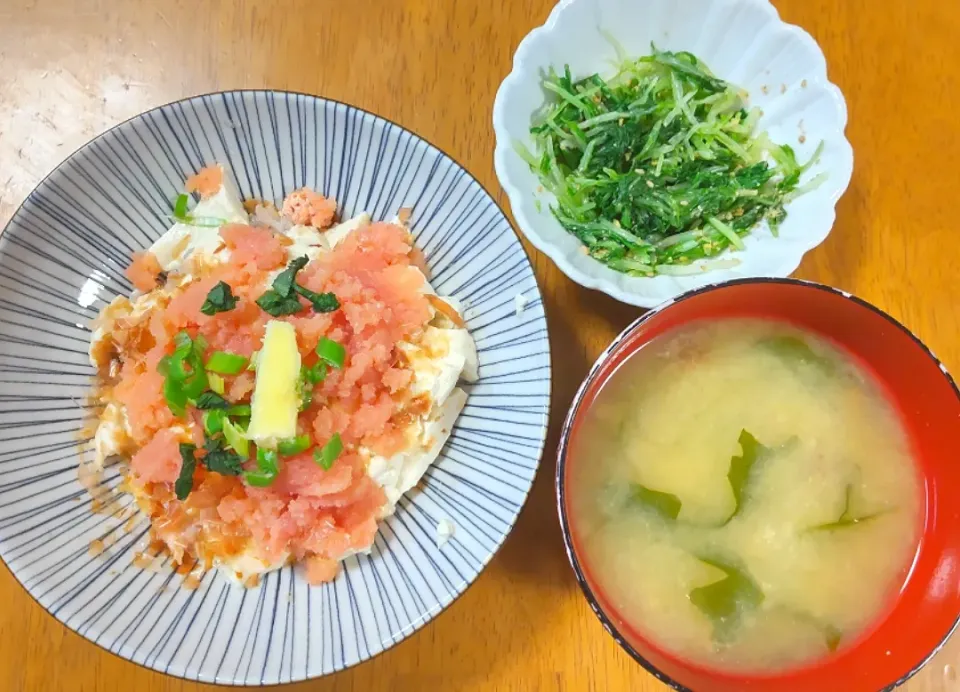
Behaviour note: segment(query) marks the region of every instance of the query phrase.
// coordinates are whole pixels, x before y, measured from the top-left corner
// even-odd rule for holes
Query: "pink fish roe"
[[[326,229],[332,225],[336,216],[336,203],[308,188],[303,188],[290,193],[285,199],[282,206],[282,215],[295,224],[313,226],[319,229]]]
[[[191,266],[192,282],[170,294],[158,290],[155,308],[140,316],[124,308],[104,317],[104,327],[111,336],[119,373],[100,375],[109,381],[104,397],[124,408],[133,436],[130,483],[142,508],[152,517],[154,533],[182,564],[198,559],[208,568],[218,559],[248,553],[271,565],[290,559],[303,560],[310,583],[332,580],[343,556],[371,548],[386,499],[382,489],[367,474],[359,445],[388,456],[404,448],[404,432],[413,416],[423,415],[425,402],[408,392],[414,374],[397,348],[398,341],[417,339],[434,312],[423,292],[423,275],[412,265],[412,238],[403,227],[379,222],[353,232],[332,251],[307,264],[296,281],[316,293],[334,292],[341,307],[332,313],[314,313],[305,300],[301,313],[281,318],[294,325],[304,367],[318,362],[314,349],[323,336],[343,344],[347,354],[343,369],[331,369],[325,380],[315,386],[312,403],[299,417],[299,431],[311,437],[311,450],[281,460],[281,474],[266,488],[249,487],[238,477],[209,472],[203,464],[201,412],[189,408],[186,420],[173,416],[163,395],[164,379],[156,370],[162,358],[173,352],[174,336],[181,330],[206,340],[207,352],[221,350],[249,357],[260,348],[266,324],[271,318],[254,301],[268,286],[268,275],[287,264],[286,238],[268,229],[232,223],[219,231],[230,254],[228,263]],[[283,214],[292,221],[327,228],[335,217],[335,203],[307,189],[295,191],[283,203]],[[193,490],[184,502],[177,499],[172,488],[181,470],[180,443],[192,439],[198,448]],[[224,280],[239,299],[234,309],[206,316],[200,310],[210,290]],[[235,404],[250,402],[255,376],[247,371],[225,377],[225,396]],[[148,253],[136,257],[129,274],[141,290],[153,289],[158,271]],[[325,445],[335,433],[340,435],[345,450],[326,471],[314,461],[313,446]],[[212,189],[217,169],[206,169],[187,185],[204,195]]]

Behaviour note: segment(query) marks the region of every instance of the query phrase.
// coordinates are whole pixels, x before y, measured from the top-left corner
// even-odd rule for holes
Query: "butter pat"
[[[298,388],[301,360],[297,344],[295,327],[287,322],[272,320],[267,323],[262,347],[258,354],[255,387],[252,397],[251,421],[246,435],[259,446],[274,448],[279,440],[295,437],[300,403]]]

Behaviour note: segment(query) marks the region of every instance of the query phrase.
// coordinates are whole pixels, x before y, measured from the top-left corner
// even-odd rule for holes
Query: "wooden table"
[[[505,205],[493,168],[492,100],[522,36],[545,20],[553,0],[3,0],[0,4],[0,220],[5,222],[39,179],[82,143],[109,126],[146,109],[190,94],[240,87],[271,87],[319,94],[367,108],[407,126],[455,156]],[[960,230],[956,166],[960,160],[960,5],[954,0],[777,0],[784,19],[804,26],[824,47],[831,76],[847,97],[856,167],[851,187],[840,203],[835,231],[802,265],[799,276],[837,285],[881,306],[918,333],[956,373],[960,373]],[[552,425],[542,469],[514,533],[473,587],[430,625],[375,659],[329,678],[293,686],[293,690],[336,691],[411,690],[664,690],[607,637],[576,587],[562,548],[553,492],[554,454],[560,422],[578,383],[597,354],[640,311],[573,284],[545,258],[528,247],[547,303],[555,371]],[[4,567],[0,573],[0,690],[184,692],[214,688],[165,677],[114,657],[66,629],[30,600]],[[960,668],[960,638],[906,687],[913,692],[960,690],[953,667]]]

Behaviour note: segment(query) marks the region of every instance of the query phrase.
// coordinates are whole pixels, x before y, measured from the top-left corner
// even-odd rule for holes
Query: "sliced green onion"
[[[188,398],[178,383],[169,377],[167,377],[164,382],[163,391],[164,397],[170,410],[176,417],[184,417]]]
[[[279,472],[279,459],[276,451],[259,448],[257,450],[257,467],[256,471],[248,471],[244,473],[244,480],[250,485],[258,487],[265,487],[271,485],[275,480]]]
[[[222,376],[219,375],[214,372],[208,372],[207,375],[208,383],[211,390],[215,393],[222,396],[225,392],[225,382]]]
[[[283,440],[278,443],[278,451],[281,456],[290,456],[295,455],[307,450],[311,444],[311,440],[310,435],[300,435],[294,438]]]
[[[226,410],[228,415],[232,417],[249,417],[251,414],[251,405],[241,404],[231,406]]]
[[[176,199],[174,207],[174,217],[178,219],[186,220],[188,211],[189,199],[189,195],[185,194],[180,194]]]
[[[211,354],[206,363],[206,369],[213,372],[230,375],[234,375],[238,374],[246,368],[249,362],[247,358],[243,356],[223,351],[216,351]]]
[[[332,466],[343,450],[343,445],[339,433],[335,433],[322,448],[314,451],[313,455],[315,462],[325,470],[329,470]]]
[[[209,436],[221,432],[226,421],[226,418],[224,410],[211,410],[205,411],[203,415],[203,424],[205,432]]]
[[[256,371],[259,355],[259,351],[254,351],[251,356],[250,361],[247,367],[247,371]]]
[[[227,445],[245,459],[249,457],[249,442],[240,428],[232,421],[228,418],[225,418],[222,423],[222,429]]]
[[[331,366],[337,368],[342,368],[345,362],[346,350],[341,344],[326,337],[322,337],[316,347],[315,352],[320,358]]]

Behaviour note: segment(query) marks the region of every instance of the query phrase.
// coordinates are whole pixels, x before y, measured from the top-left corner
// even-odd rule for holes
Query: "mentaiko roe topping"
[[[230,223],[219,231],[230,256],[226,263],[192,267],[193,281],[179,289],[159,291],[155,308],[135,318],[130,312],[105,325],[119,345],[121,367],[108,397],[124,406],[138,450],[132,456],[130,484],[142,508],[151,516],[155,532],[179,561],[197,558],[209,567],[214,559],[250,554],[271,565],[290,559],[305,560],[309,580],[317,582],[334,578],[340,558],[371,546],[386,499],[382,488],[367,475],[360,446],[387,457],[402,449],[410,416],[422,414],[423,402],[408,392],[414,374],[397,350],[399,341],[417,341],[434,313],[423,290],[424,277],[411,263],[412,238],[403,227],[380,222],[354,231],[329,253],[322,254],[298,273],[297,282],[314,293],[334,293],[341,307],[330,313],[315,313],[303,298],[304,311],[280,318],[294,325],[304,368],[317,364],[316,344],[324,336],[342,345],[347,352],[343,368],[330,368],[324,380],[315,386],[311,405],[299,415],[298,430],[311,438],[306,452],[281,459],[281,471],[273,484],[265,488],[248,487],[239,477],[210,473],[198,462],[193,478],[193,490],[184,501],[177,500],[172,488],[181,470],[180,443],[193,442],[202,460],[204,436],[199,412],[189,408],[186,419],[174,417],[163,395],[164,378],[156,371],[160,360],[174,351],[174,337],[182,330],[206,342],[206,357],[215,349],[249,357],[260,348],[267,321],[273,318],[254,303],[288,261],[282,237],[265,228]],[[284,212],[296,219],[333,220],[335,205],[318,195],[299,191],[286,199]],[[235,309],[207,315],[200,310],[210,290],[223,280],[238,299]],[[254,383],[252,372],[224,375],[225,395],[234,404],[249,403]],[[314,460],[313,451],[326,443],[338,433],[345,449],[326,471]]]

